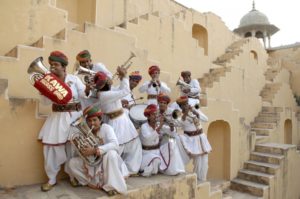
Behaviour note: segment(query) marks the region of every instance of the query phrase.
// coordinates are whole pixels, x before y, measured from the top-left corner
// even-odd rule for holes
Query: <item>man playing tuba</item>
[[[70,74],[67,74],[66,69],[67,64],[68,66],[68,59],[66,55],[59,51],[54,51],[49,55],[50,72],[56,76],[60,80],[66,84],[71,90],[73,98],[73,102],[66,104],[59,104],[55,103],[48,98],[43,94],[41,94],[41,103],[45,105],[52,105],[52,112],[46,120],[39,134],[39,140],[41,140],[43,144],[43,148],[44,160],[45,171],[48,177],[48,182],[42,185],[41,188],[42,191],[47,191],[51,190],[56,183],[56,177],[59,171],[61,166],[67,159],[66,148],[68,148],[67,140],[69,135],[69,131],[70,125],[73,121],[81,115],[81,108],[80,104],[78,100],[85,95],[85,86],[78,77]],[[58,81],[54,79],[48,83],[53,86],[58,86]]]
[[[102,122],[102,114],[97,107],[89,106],[83,112],[83,114],[89,127],[92,131],[93,135],[99,139],[101,144],[95,148],[90,146],[85,148],[81,148],[81,154],[86,157],[92,155],[101,157],[100,163],[92,166],[88,164],[80,157],[74,157],[67,163],[66,168],[66,172],[70,175],[71,185],[75,187],[81,185],[87,185],[90,187],[98,189],[102,189],[107,192],[109,196],[113,195],[117,193],[125,194],[127,190],[126,182],[124,178],[129,175],[127,168],[125,164],[121,158],[118,153],[118,141],[114,132],[113,128],[109,125]]]

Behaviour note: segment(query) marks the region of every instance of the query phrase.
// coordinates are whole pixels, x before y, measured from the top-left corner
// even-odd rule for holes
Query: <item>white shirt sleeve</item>
[[[102,124],[101,129],[100,127],[100,132],[97,133],[101,135],[103,135],[104,143],[106,143],[98,147],[101,151],[102,153],[106,153],[110,150],[118,150],[118,141],[116,137],[115,133],[112,127],[107,124]]]

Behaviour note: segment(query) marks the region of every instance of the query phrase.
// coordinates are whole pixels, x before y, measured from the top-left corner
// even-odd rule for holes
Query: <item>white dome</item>
[[[257,10],[254,9],[249,12],[249,13],[242,17],[241,21],[240,19],[240,23],[239,27],[243,27],[251,25],[268,25],[270,24],[268,19],[266,15],[262,13]]]

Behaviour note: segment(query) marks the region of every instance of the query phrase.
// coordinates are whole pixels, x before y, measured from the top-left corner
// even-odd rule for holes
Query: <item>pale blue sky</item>
[[[298,20],[300,20],[300,0],[255,0],[255,6],[257,10],[265,14],[268,18],[270,23],[276,26],[281,30],[272,36],[271,41],[271,46],[274,47],[282,45],[292,44],[300,41],[300,24]],[[178,2],[188,7],[190,7],[200,12],[206,12],[210,11],[220,16],[230,30],[237,28],[240,22],[240,19],[252,9],[252,0],[175,0]]]

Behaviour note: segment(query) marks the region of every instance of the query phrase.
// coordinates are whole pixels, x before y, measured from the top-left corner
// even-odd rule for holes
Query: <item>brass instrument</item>
[[[181,111],[180,111],[176,109],[177,110],[175,110],[170,114],[163,113],[165,114],[163,114],[164,120],[165,123],[170,126],[170,125],[179,126],[179,122],[181,119],[181,113],[182,115]]]
[[[136,57],[135,53],[134,53],[131,51],[130,57],[119,67],[126,69],[126,70],[132,65],[132,61],[129,61],[133,58]],[[114,75],[113,73],[112,79],[113,81],[118,73],[117,74],[117,71]]]
[[[42,79],[46,73],[47,74],[51,72],[45,67],[42,61],[43,61],[43,57],[39,57],[32,61],[32,62],[29,67],[27,71],[28,74],[30,74],[30,76],[29,78],[32,84],[33,84],[40,79]]]
[[[69,86],[63,81],[58,78],[55,74],[51,73],[43,63],[43,57],[39,57],[32,61],[31,63],[27,71],[27,72],[30,76],[29,78],[31,83],[40,93],[48,98],[53,102],[59,104],[67,104],[72,98],[72,92]]]
[[[103,144],[100,138],[99,138],[92,133],[92,129],[90,129],[86,122],[84,117],[82,116],[78,118],[70,125],[80,130],[78,131],[80,132],[76,132],[71,135],[70,138],[71,143],[74,145],[79,155],[88,165],[93,166],[97,165],[98,164],[102,161],[102,156],[93,155],[87,156],[82,155],[81,153],[81,149],[88,147],[90,147],[94,148],[98,146]]]
[[[87,84],[89,84],[93,82],[94,77],[96,73],[96,72],[89,69],[85,68],[81,66],[79,66],[77,72],[78,75],[83,75],[82,81],[86,83]]]
[[[182,91],[182,89],[187,89],[187,88],[191,89],[192,87],[192,86],[188,84],[179,78],[176,83],[176,86],[180,86]],[[198,93],[194,93],[190,92],[187,94],[188,96],[189,97],[195,98],[198,97]]]

